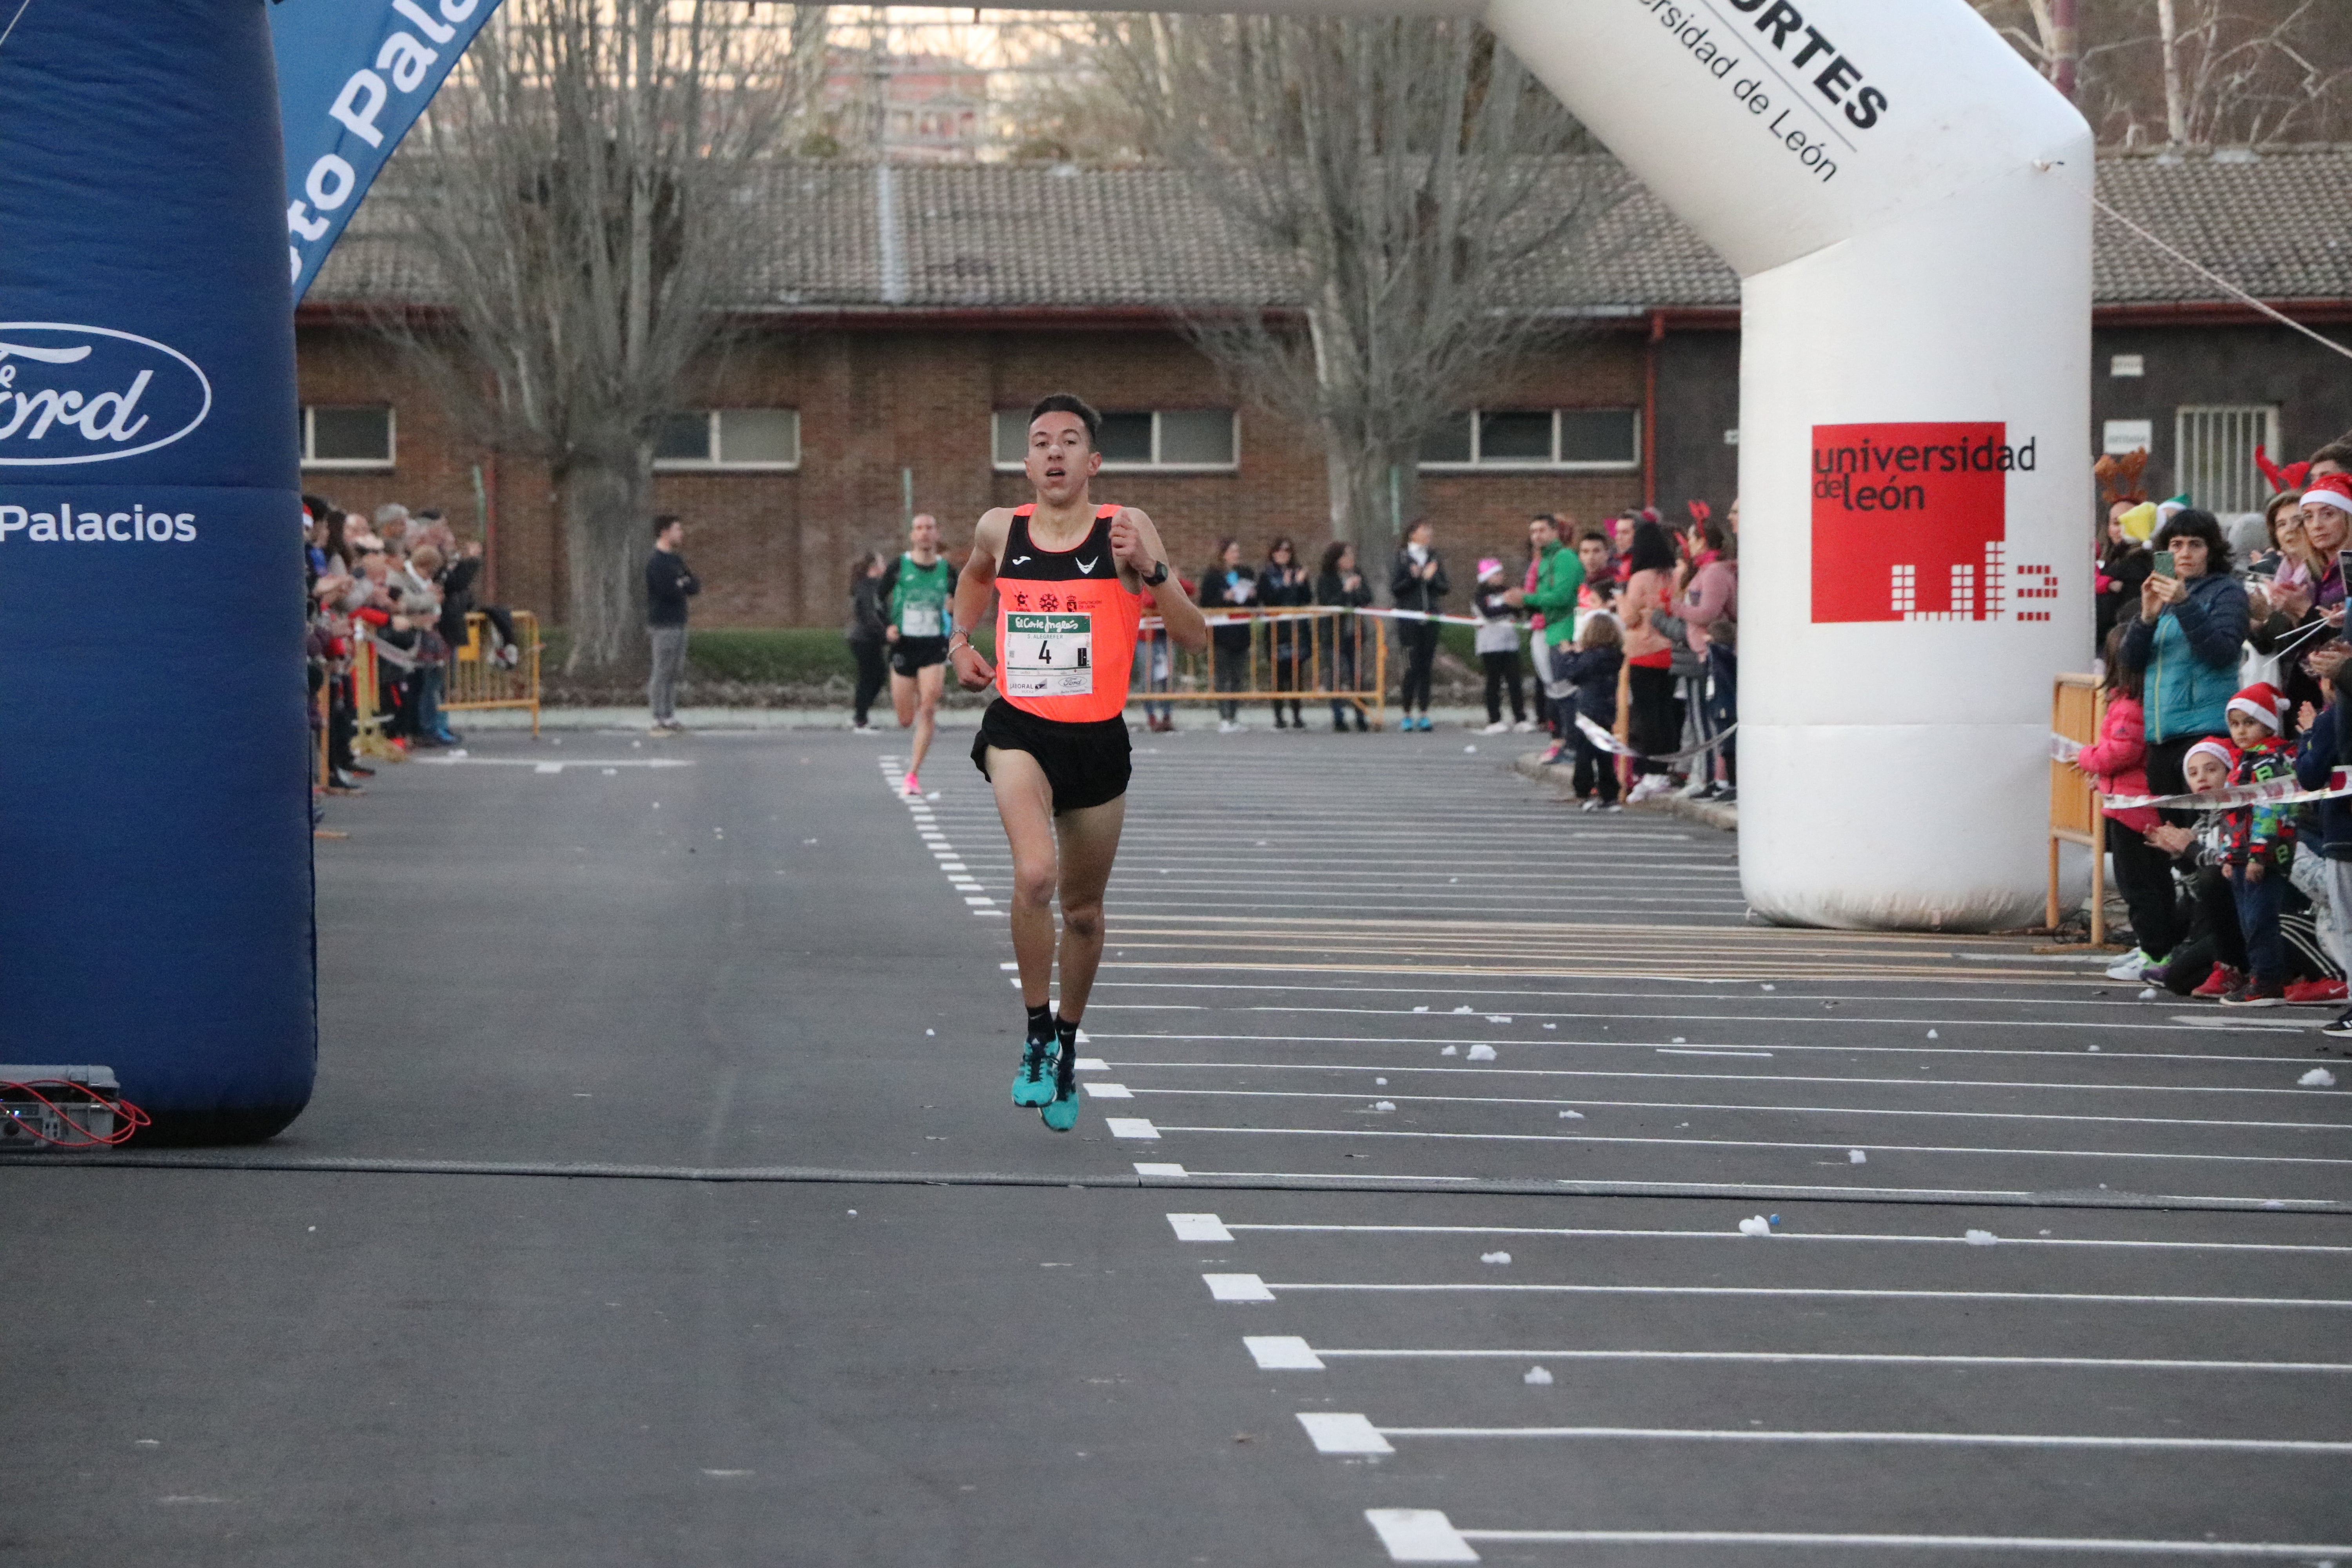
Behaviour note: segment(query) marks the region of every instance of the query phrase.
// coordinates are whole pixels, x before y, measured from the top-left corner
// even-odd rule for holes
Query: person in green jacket
[[[1576,605],[1586,574],[1579,554],[1562,541],[1563,521],[1554,514],[1545,513],[1530,520],[1529,535],[1534,559],[1534,586],[1508,591],[1504,596],[1507,603],[1537,612],[1544,623],[1531,647],[1537,691],[1556,739],[1565,739],[1561,715],[1569,710],[1546,693],[1554,680],[1552,649],[1569,647],[1574,642]]]

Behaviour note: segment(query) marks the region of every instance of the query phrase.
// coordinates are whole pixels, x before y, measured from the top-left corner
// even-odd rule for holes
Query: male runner
[[[1101,416],[1076,396],[1054,394],[1034,408],[1024,469],[1037,499],[1033,504],[985,512],[958,585],[949,651],[961,686],[977,691],[995,680],[1002,694],[986,709],[971,755],[995,793],[1014,862],[1011,928],[1029,1026],[1011,1098],[1016,1105],[1039,1107],[1046,1127],[1067,1131],[1078,1119],[1075,1038],[1104,946],[1103,899],[1121,833],[1131,759],[1124,715],[1143,599],[1150,599],[1176,645],[1198,652],[1209,645],[1207,624],[1171,571],[1154,524],[1138,509],[1093,503],[1088,485],[1103,460],[1097,446]],[[995,647],[1002,672],[971,646],[968,633],[984,613],[992,588],[998,603]],[[1052,904],[1058,889],[1062,911],[1059,1016],[1049,1003],[1055,944]]]
[[[910,525],[909,547],[885,573],[880,591],[886,605],[885,640],[889,646],[892,699],[899,724],[915,729],[909,764],[901,784],[902,795],[919,795],[919,773],[934,737],[947,658],[947,611],[955,589],[954,569],[939,552],[939,525],[930,514],[917,514]]]

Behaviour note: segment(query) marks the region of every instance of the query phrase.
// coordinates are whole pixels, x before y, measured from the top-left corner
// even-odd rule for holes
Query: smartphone
[[[2169,549],[2153,552],[2153,573],[2157,577],[2174,578],[2176,574],[2173,552]]]
[[[2336,552],[2339,582],[2352,583],[2352,549],[2343,549]]]

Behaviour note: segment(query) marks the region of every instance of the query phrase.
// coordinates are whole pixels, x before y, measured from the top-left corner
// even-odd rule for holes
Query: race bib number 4
[[[934,637],[943,635],[943,622],[940,605],[910,605],[903,608],[899,630],[903,636],[913,637]]]
[[[1006,695],[1023,697],[1058,697],[1089,695],[1093,690],[1092,620],[1090,614],[1007,614],[1004,676]]]

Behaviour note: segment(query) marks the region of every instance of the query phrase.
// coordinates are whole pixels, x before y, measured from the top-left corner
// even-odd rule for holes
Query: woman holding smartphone
[[[2176,513],[2157,534],[2152,573],[2142,584],[2137,616],[2129,622],[2122,647],[2125,659],[2142,669],[2149,786],[2157,795],[2187,793],[2181,764],[2186,752],[2200,740],[2227,736],[2227,705],[2238,688],[2241,653],[2250,626],[2246,591],[2231,574],[2231,554],[2216,518],[2193,508]]]

